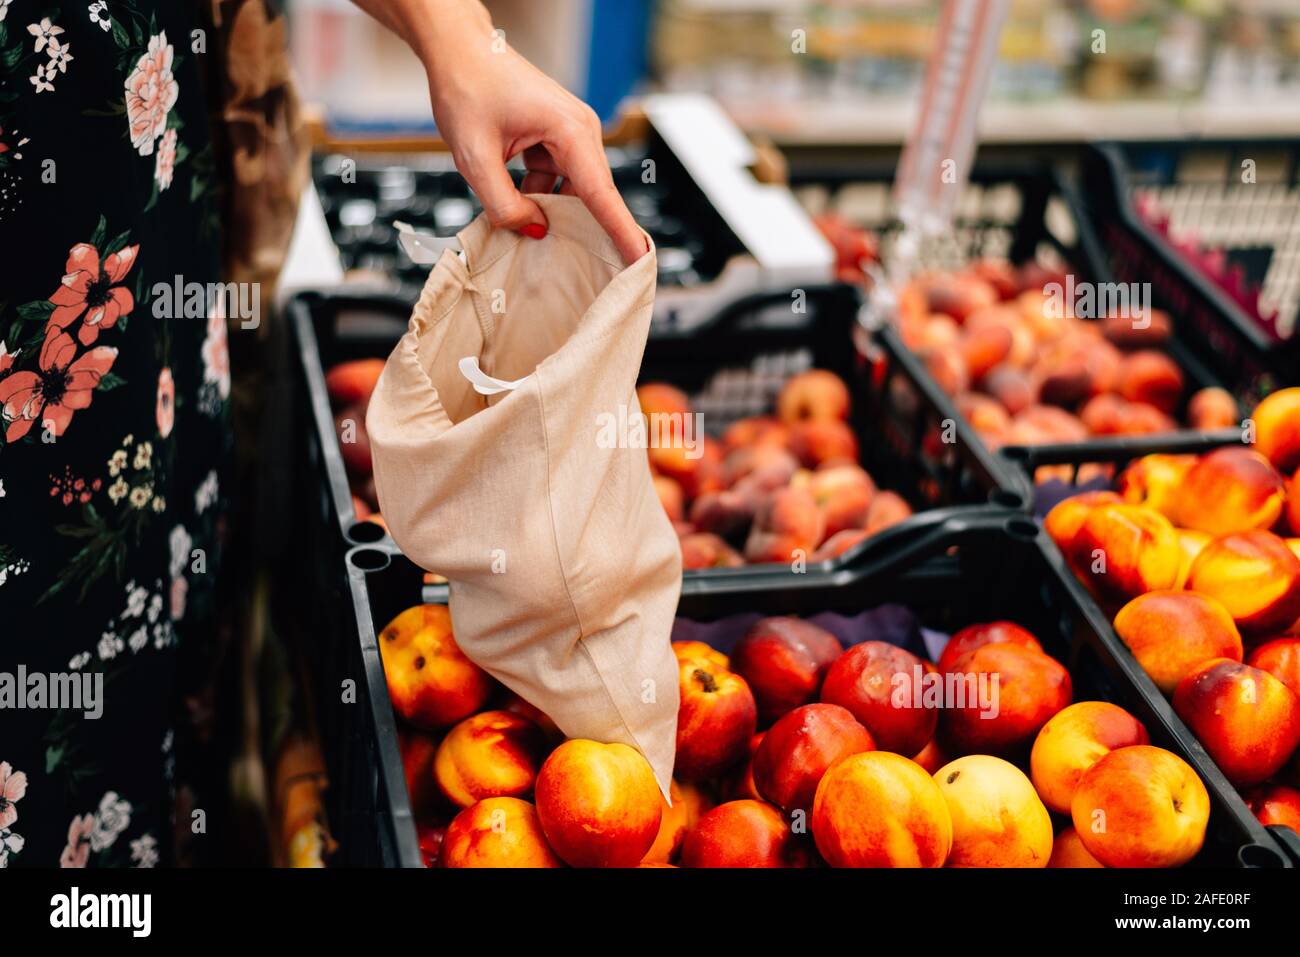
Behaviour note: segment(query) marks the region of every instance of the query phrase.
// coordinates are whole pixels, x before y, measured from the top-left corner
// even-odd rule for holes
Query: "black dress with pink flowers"
[[[177,837],[203,834],[202,813],[178,795],[177,762],[185,763],[186,721],[180,720],[188,655],[200,655],[211,638],[229,429],[230,376],[224,318],[171,316],[160,289],[218,280],[219,234],[214,174],[196,4],[187,0],[85,0],[57,5],[43,0],[0,0],[0,866],[148,866],[174,859]]]

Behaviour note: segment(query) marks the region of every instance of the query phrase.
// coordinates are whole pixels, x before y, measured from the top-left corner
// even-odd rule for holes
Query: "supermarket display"
[[[348,810],[360,836],[382,829],[395,858],[410,866],[624,866],[735,867],[883,866],[1158,867],[1193,865],[1288,866],[1286,828],[1293,792],[1283,781],[1241,794],[1159,692],[1137,679],[1143,672],[1043,534],[1026,517],[993,513],[940,526],[896,556],[857,562],[843,576],[817,575],[778,588],[753,579],[742,590],[683,596],[672,638],[680,672],[678,755],[669,807],[659,795],[648,763],[631,748],[563,738],[543,715],[497,685],[483,698],[477,676],[467,673],[454,681],[466,708],[424,729],[405,724],[377,741],[370,779],[402,783]],[[385,631],[408,619],[447,620],[414,566],[398,555],[361,548],[348,561],[363,643],[385,647]],[[1129,825],[1099,830],[1091,825],[1097,810]],[[488,823],[495,818],[518,823],[496,837]],[[382,673],[371,686],[389,703]]]

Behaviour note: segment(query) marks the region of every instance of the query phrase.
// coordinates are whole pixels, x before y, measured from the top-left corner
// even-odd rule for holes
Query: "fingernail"
[[[521,231],[523,234],[532,239],[539,240],[545,237],[547,233],[547,226],[540,224],[532,223],[523,227]]]

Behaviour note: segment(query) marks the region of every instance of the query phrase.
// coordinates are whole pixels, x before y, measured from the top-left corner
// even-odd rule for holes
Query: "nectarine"
[[[446,868],[563,868],[563,863],[550,847],[539,823],[537,810],[528,802],[512,797],[493,797],[478,802],[457,814],[445,831],[441,844],[439,866]]]
[[[801,809],[808,814],[811,810],[818,783],[825,772],[835,761],[852,754],[873,750],[875,746],[871,735],[846,709],[832,704],[817,703],[800,706],[784,715],[765,734],[756,751],[753,760],[754,785],[761,796],[789,814]]]
[[[731,658],[731,669],[744,678],[755,698],[760,719],[769,722],[797,707],[817,699],[828,670],[842,651],[841,643],[829,632],[812,623],[793,617],[771,617],[762,619],[751,626],[734,648]]]
[[[1033,784],[1046,806],[1056,812],[1068,814],[1079,779],[1097,760],[1116,749],[1150,742],[1146,729],[1136,718],[1117,705],[1099,701],[1085,701],[1069,705],[1052,717],[1038,733],[1031,752],[1030,765]]]
[[[1115,617],[1114,628],[1143,669],[1165,695],[1172,694],[1179,681],[1191,670],[1206,660],[1221,657],[1241,661],[1243,648],[1240,634],[1228,610],[1216,599],[1198,592],[1161,590],[1138,596],[1123,607]]]
[[[490,677],[464,655],[454,640],[449,611],[445,605],[424,604],[407,609],[386,625],[379,635],[379,644],[390,696],[394,707],[403,718],[418,726],[430,728],[453,724],[476,711],[485,703],[493,687]]]
[[[1050,816],[1028,778],[1015,766],[1000,758],[984,755],[971,755],[951,761],[932,776],[947,804],[952,823],[953,841],[946,867],[1011,867],[1042,868],[1047,866],[1053,846],[1053,830]]]

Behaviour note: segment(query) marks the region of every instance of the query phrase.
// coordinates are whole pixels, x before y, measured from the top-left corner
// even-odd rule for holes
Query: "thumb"
[[[490,158],[486,163],[468,162],[463,172],[469,184],[481,201],[490,222],[494,227],[523,232],[533,238],[540,238],[546,234],[547,219],[537,203],[519,192],[503,161]]]

